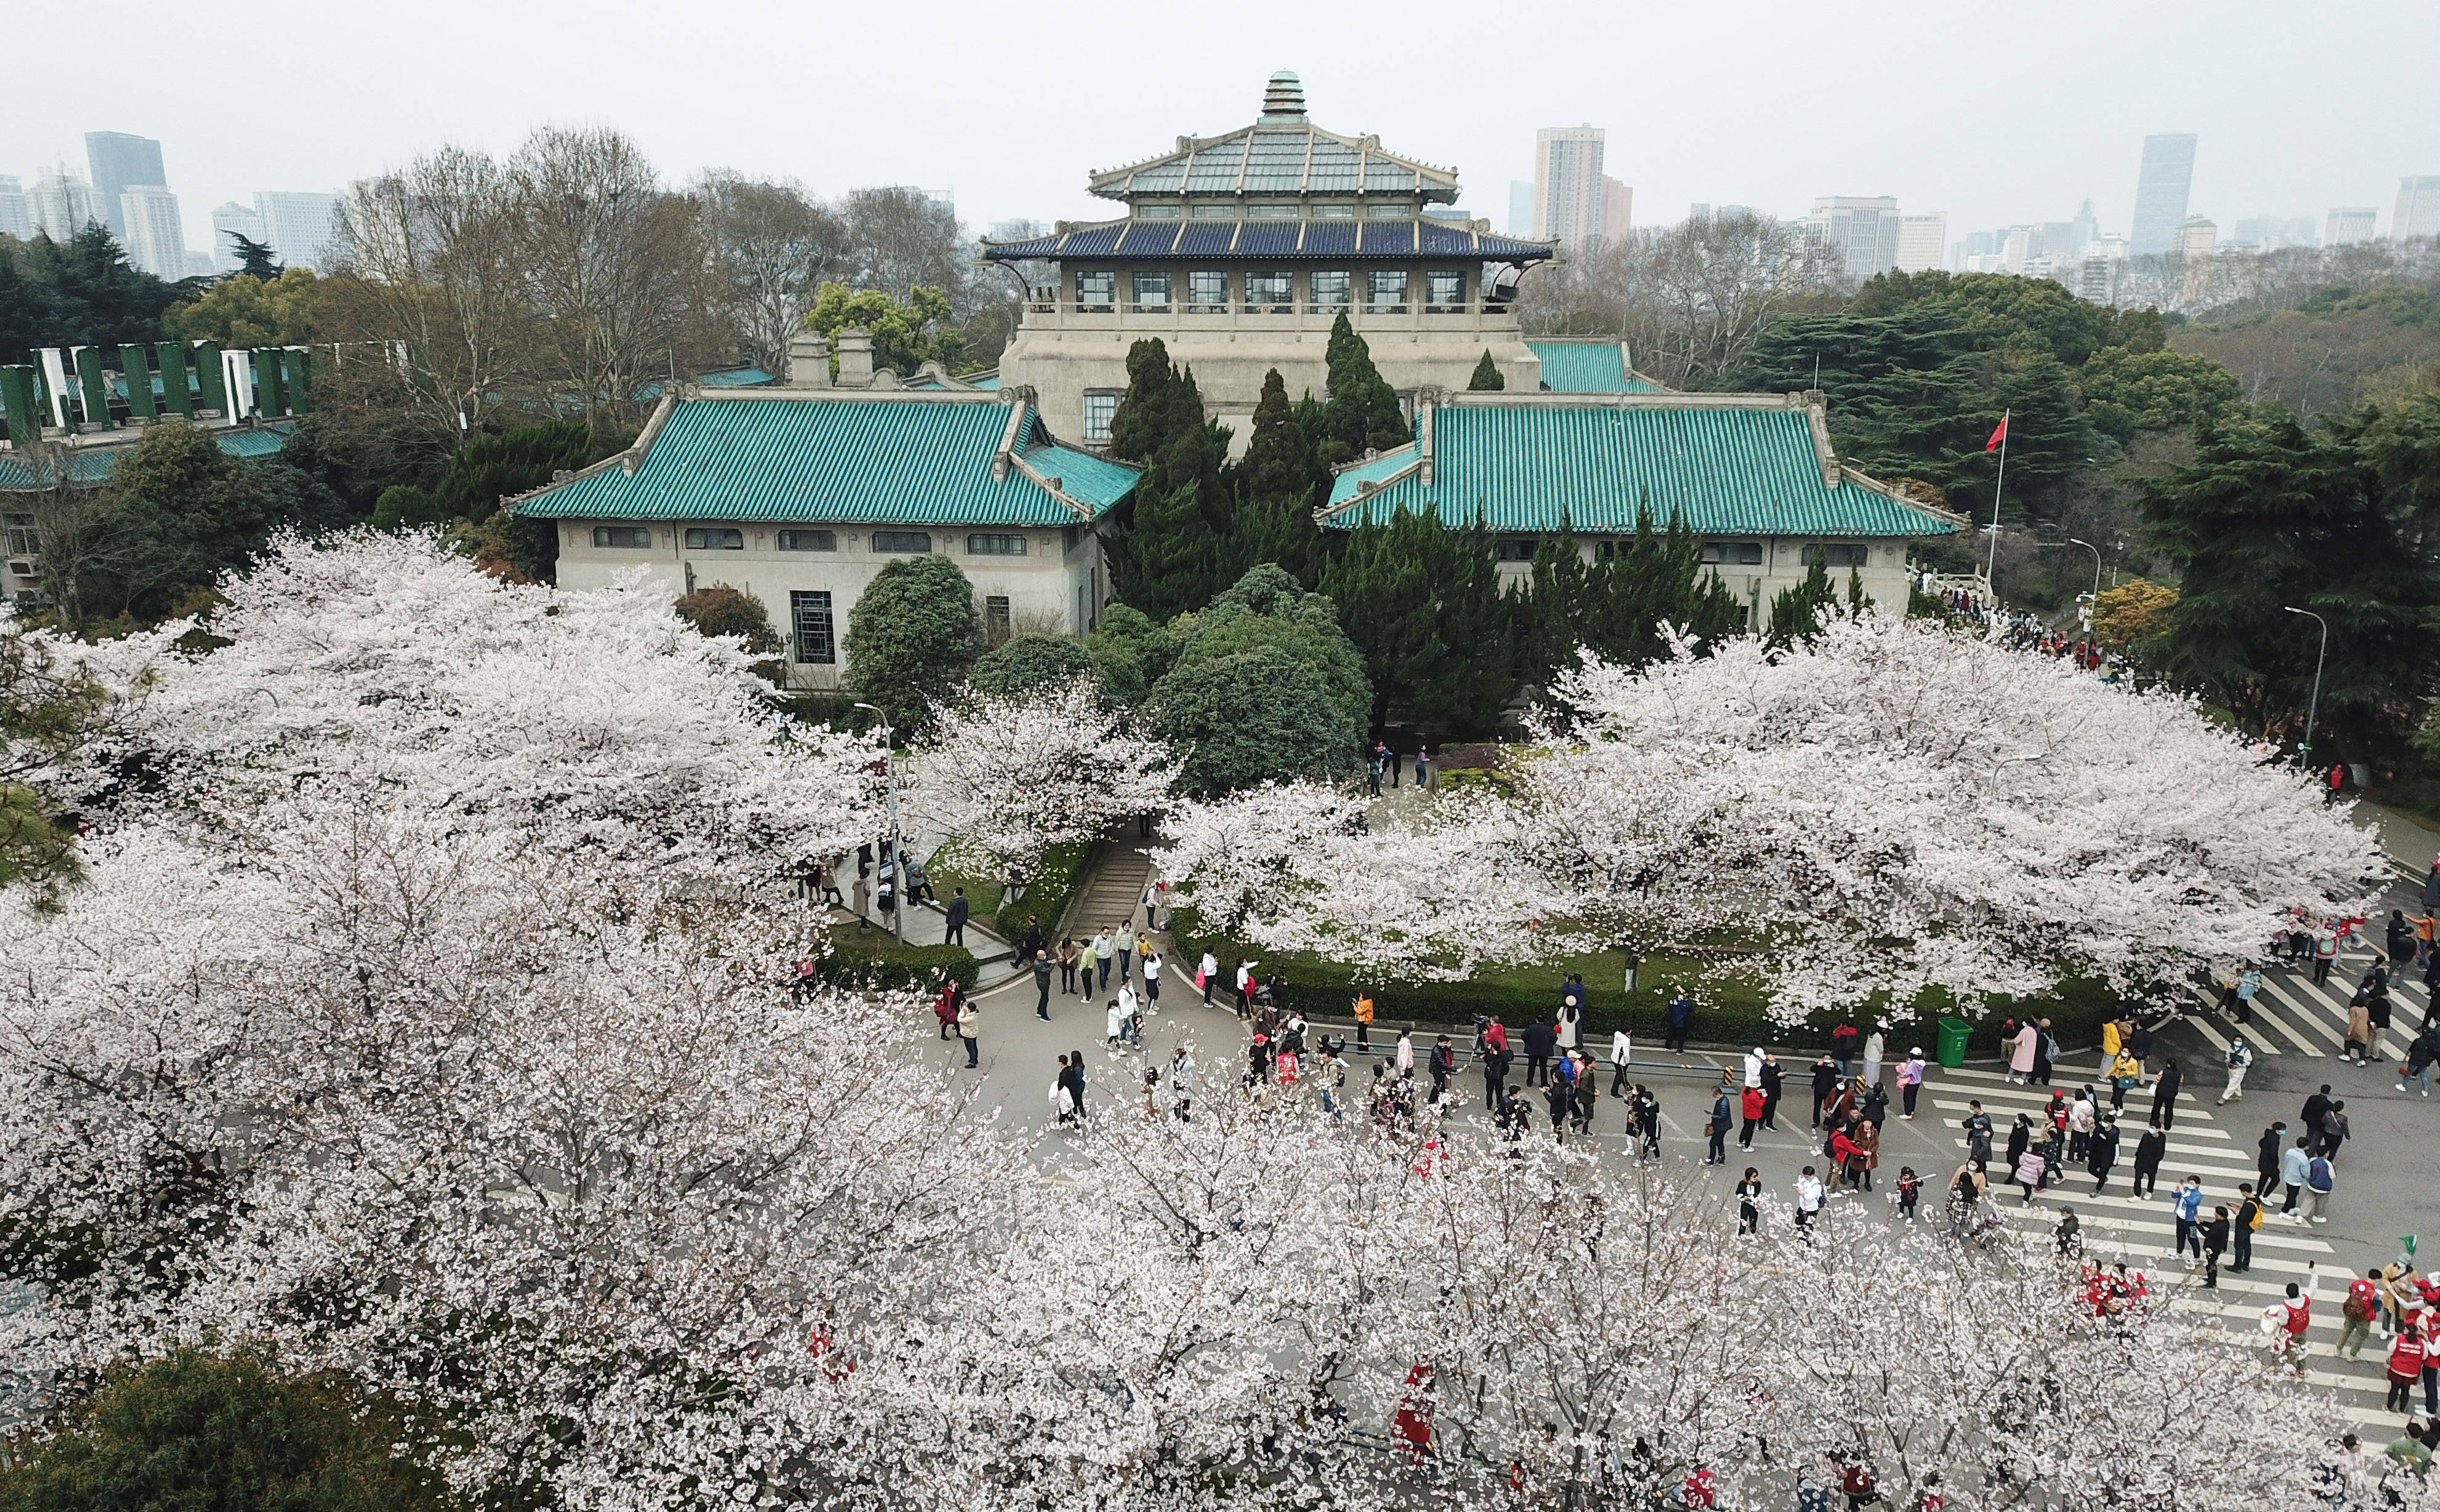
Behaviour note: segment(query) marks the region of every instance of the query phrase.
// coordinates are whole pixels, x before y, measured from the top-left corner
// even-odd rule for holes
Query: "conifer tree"
[[[1440,531],[1440,561],[1435,572],[1436,631],[1442,653],[1425,672],[1413,698],[1419,718],[1459,737],[1496,733],[1516,687],[1514,646],[1515,608],[1498,572],[1497,540],[1480,511],[1470,525]]]
[[[1469,380],[1468,391],[1501,391],[1506,387],[1504,376],[1495,363],[1489,351],[1485,349]]]
[[[1370,355],[1369,347],[1341,313],[1335,321],[1326,350],[1328,393],[1323,430],[1315,446],[1323,466],[1335,466],[1361,456],[1368,450],[1385,450],[1406,444],[1412,436],[1394,389],[1380,376]]]
[[[1821,633],[1823,610],[1836,611],[1839,598],[1826,570],[1826,555],[1817,551],[1808,565],[1806,576],[1801,584],[1783,590],[1774,599],[1766,638],[1772,645],[1785,647],[1799,640],[1811,640]]]
[[[1247,455],[1233,472],[1236,487],[1235,573],[1265,562],[1276,563],[1308,587],[1316,585],[1319,565],[1319,535],[1312,512],[1319,498],[1313,447],[1287,398],[1281,373],[1275,369],[1267,372],[1253,420],[1253,429]]]
[[[1143,466],[1126,527],[1110,543],[1118,595],[1159,622],[1203,605],[1223,583],[1229,565],[1226,549],[1232,514],[1222,472],[1229,432],[1207,420],[1193,372],[1173,368],[1163,344],[1157,338],[1136,342],[1128,357],[1129,387],[1112,418],[1110,451]]]

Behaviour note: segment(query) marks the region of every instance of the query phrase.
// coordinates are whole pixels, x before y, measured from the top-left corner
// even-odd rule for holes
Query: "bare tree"
[[[852,254],[850,283],[856,288],[878,288],[903,299],[916,284],[936,288],[948,297],[956,315],[967,315],[972,297],[974,254],[958,223],[954,207],[914,188],[901,186],[850,190],[840,207],[850,232]]]
[[[528,308],[519,287],[508,186],[497,165],[485,154],[446,147],[404,170],[359,182],[341,207],[347,254],[329,289],[341,339],[404,341],[417,399],[461,434],[480,424],[489,407],[529,387],[533,380]]]
[[[789,338],[799,330],[822,282],[845,278],[850,270],[850,230],[844,218],[793,182],[776,183],[748,180],[727,170],[713,170],[701,176],[694,190],[712,267],[714,312],[755,364],[775,374],[783,372]]]
[[[548,375],[564,387],[562,402],[582,405],[588,419],[631,411],[643,380],[670,369],[696,367],[694,345],[696,276],[704,261],[692,203],[663,189],[654,169],[632,141],[616,132],[544,129],[533,134],[505,167],[512,235],[526,297],[536,317],[537,351]]]

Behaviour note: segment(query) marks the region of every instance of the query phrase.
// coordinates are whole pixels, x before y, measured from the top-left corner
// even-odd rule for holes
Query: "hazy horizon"
[[[712,166],[800,182],[822,195],[884,183],[954,191],[961,220],[1096,218],[1115,208],[1085,193],[1085,174],[1250,122],[1273,68],[1300,73],[1315,122],[1335,132],[1377,134],[1387,151],[1460,169],[1465,207],[1504,226],[1511,180],[1530,178],[1535,129],[1580,122],[1606,127],[1606,171],[1633,188],[1636,225],[1675,223],[1695,200],[1800,215],[1817,194],[1895,195],[1906,213],[1948,212],[1949,234],[2072,216],[2089,194],[2105,231],[2127,230],[2143,136],[2171,131],[2199,135],[2189,209],[2221,225],[2263,213],[2321,219],[2332,206],[2377,206],[2384,231],[2400,175],[2440,172],[2440,109],[2428,83],[2440,12],[2386,0],[2330,13],[2247,2],[2197,11],[2077,4],[1989,17],[1913,2],[1852,13],[1761,11],[1741,30],[1680,9],[1414,5],[1393,17],[1262,5],[1178,14],[1107,5],[935,8],[913,36],[874,35],[838,9],[711,0],[677,11],[630,3],[490,5],[437,0],[412,14],[308,4],[265,26],[135,25],[99,41],[89,14],[34,9],[14,21],[22,57],[82,59],[82,66],[23,71],[0,135],[0,172],[27,179],[60,159],[85,174],[84,132],[115,130],[159,138],[192,250],[207,250],[211,208],[263,189],[334,189],[450,141],[506,155],[538,124],[610,126],[634,136],[673,184]],[[824,60],[842,35],[850,63]]]

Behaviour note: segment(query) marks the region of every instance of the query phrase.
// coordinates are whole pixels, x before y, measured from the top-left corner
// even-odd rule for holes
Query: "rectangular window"
[[[834,531],[799,529],[796,530],[783,530],[778,532],[778,548],[783,551],[834,551],[837,549],[836,534]]]
[[[1428,303],[1433,310],[1458,311],[1462,309],[1465,299],[1463,272],[1457,270],[1440,270],[1427,273]]]
[[[11,528],[7,531],[7,549],[9,554],[17,556],[27,556],[39,553],[38,536],[36,531],[30,529]]]
[[[1191,218],[1197,220],[1232,220],[1238,217],[1239,212],[1233,202],[1196,202],[1190,210]]]
[[[1246,308],[1248,313],[1292,313],[1292,299],[1291,274],[1276,271],[1258,271],[1246,273]]]
[[[1803,549],[1802,559],[1808,567],[1818,559],[1829,567],[1859,567],[1869,564],[1869,546],[1861,544],[1834,543],[1825,545],[1809,545]]]
[[[1367,203],[1366,215],[1369,220],[1395,220],[1411,218],[1414,212],[1412,205],[1402,202],[1387,202],[1374,201]]]
[[[1028,553],[1027,536],[1017,533],[977,533],[967,536],[967,551],[973,555],[1021,556]]]
[[[1498,559],[1503,562],[1527,563],[1533,560],[1538,544],[1536,536],[1508,536],[1499,538],[1498,545]]]
[[[597,526],[591,531],[592,544],[600,549],[649,549],[652,544],[652,532],[648,527]]]
[[[1081,310],[1107,313],[1113,309],[1115,300],[1116,276],[1114,272],[1104,270],[1077,273],[1077,301]]]
[[[932,549],[932,537],[926,531],[876,531],[871,535],[872,549],[877,552],[918,554],[928,553]]]
[[[1310,273],[1311,310],[1315,313],[1332,313],[1346,310],[1351,302],[1353,276],[1349,271],[1332,270]]]
[[[985,598],[985,629],[988,642],[996,647],[1009,639],[1012,632],[1012,619],[1011,601],[1007,596],[992,595]]]
[[[1704,542],[1700,549],[1699,559],[1705,565],[1760,566],[1764,559],[1762,543],[1756,542]]]
[[[1315,205],[1312,211],[1313,219],[1354,219],[1356,212],[1354,204],[1329,203]]]
[[[831,664],[836,660],[831,594],[827,591],[793,591],[790,595],[795,660],[801,664]]]
[[[1121,397],[1117,392],[1086,392],[1083,397],[1083,439],[1089,442],[1103,442],[1108,441],[1115,410]]]
[[[742,549],[744,546],[743,531],[708,528],[691,528],[685,531],[684,543],[687,549]]]
[[[1408,278],[1407,272],[1401,269],[1375,269],[1367,275],[1368,313],[1406,314]]]
[[[1176,203],[1148,203],[1137,205],[1132,213],[1137,219],[1162,221],[1173,221],[1180,218],[1182,207]]]
[[[1248,207],[1246,213],[1248,219],[1259,220],[1291,220],[1299,217],[1299,207],[1294,204],[1258,204]]]
[[[1191,313],[1225,313],[1228,297],[1227,273],[1219,271],[1195,271],[1189,274],[1189,294],[1188,308]]]
[[[1138,312],[1159,312],[1168,310],[1171,297],[1171,279],[1166,272],[1138,272],[1133,275],[1134,302]]]

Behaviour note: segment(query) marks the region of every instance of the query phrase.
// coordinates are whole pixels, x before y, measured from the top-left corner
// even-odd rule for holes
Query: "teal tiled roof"
[[[1627,367],[1623,344],[1617,341],[1530,340],[1526,343],[1541,362],[1540,378],[1544,387],[1556,392],[1593,393],[1653,392],[1660,387],[1635,373]]]
[[[67,480],[72,486],[98,486],[113,477],[120,457],[141,437],[139,432],[128,431],[123,441],[101,446],[88,445],[66,452]],[[256,459],[279,455],[284,447],[290,423],[221,429],[211,434],[224,451],[238,458]],[[52,485],[53,479],[38,474],[29,459],[14,452],[0,452],[0,492],[38,491]]]
[[[622,455],[517,501],[515,513],[535,517],[678,519],[954,525],[1073,525],[1083,517],[1015,466],[996,479],[992,464],[1011,415],[1007,405],[968,400],[726,397],[677,401],[632,475]],[[1052,442],[1029,407],[1020,422],[1017,449],[1029,465],[1099,517],[1124,497],[1136,480],[1135,469]]]
[[[1423,483],[1419,442],[1337,476],[1324,526],[1342,530],[1433,505],[1451,525],[1471,522],[1480,512],[1495,531],[1555,531],[1564,517],[1575,530],[1595,532],[1631,531],[1646,500],[1658,523],[1678,512],[1696,532],[1712,535],[1921,536],[1954,532],[1958,526],[1938,513],[1893,498],[1846,476],[1826,487],[1805,412],[1777,405],[1457,403],[1433,409],[1433,482]]]
[[[779,382],[775,376],[758,368],[747,366],[701,373],[693,381],[702,387],[720,388],[768,387]],[[663,386],[661,380],[655,379],[639,386],[635,392],[634,398],[640,403],[658,399]]]

